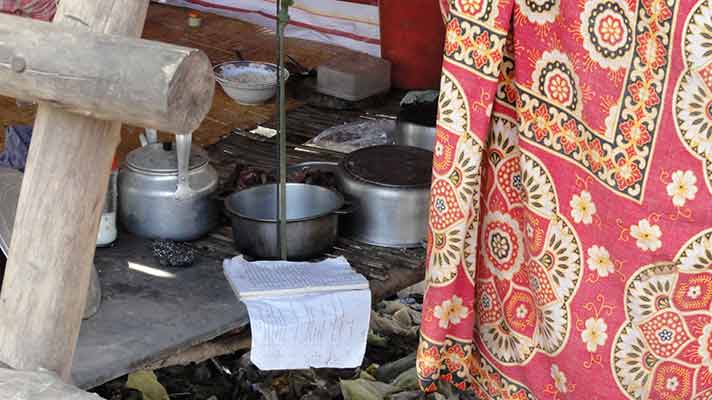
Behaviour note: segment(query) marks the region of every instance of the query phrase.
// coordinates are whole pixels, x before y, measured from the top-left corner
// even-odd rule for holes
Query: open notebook
[[[335,291],[369,289],[368,281],[361,275],[353,271],[345,258],[341,257],[327,260],[318,263],[273,261],[266,261],[248,262],[242,257],[237,257],[224,262],[224,272],[233,289],[241,299],[270,296],[268,297]]]
[[[366,279],[353,271],[345,258],[329,259],[318,263],[274,261],[247,262],[242,256],[225,261],[223,265],[225,275],[240,299],[246,306],[249,314],[252,337],[251,361],[260,369],[269,370],[316,368],[352,368],[360,365],[366,348],[371,308],[371,293]]]

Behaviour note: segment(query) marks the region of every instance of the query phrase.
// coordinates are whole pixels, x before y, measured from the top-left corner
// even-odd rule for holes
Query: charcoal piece
[[[158,259],[160,264],[164,266],[175,267],[187,267],[193,264],[195,259],[195,250],[191,247],[183,243],[166,240],[157,240],[153,242],[153,255]]]

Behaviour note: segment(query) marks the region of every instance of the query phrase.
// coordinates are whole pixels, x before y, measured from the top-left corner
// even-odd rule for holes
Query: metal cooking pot
[[[433,152],[436,134],[436,129],[437,128],[404,121],[398,121],[395,129],[392,134],[396,144],[421,148]]]
[[[320,256],[333,245],[338,236],[338,215],[351,212],[343,208],[345,199],[338,193],[329,189],[313,185],[291,183],[287,185],[287,228],[288,260],[304,260]],[[278,184],[267,184],[246,189],[232,194],[225,201],[225,207],[231,219],[235,244],[240,252],[261,259],[278,259],[280,255],[279,251],[277,209],[277,196]]]
[[[354,203],[354,209],[352,213],[342,216],[340,223],[340,234],[360,242],[385,247],[405,248],[420,247],[427,237],[430,188],[432,172],[432,153],[421,148],[395,145],[384,145],[364,148],[351,153],[339,163],[319,162],[310,162],[293,166],[291,170],[315,169],[335,173],[338,187],[345,197]]]
[[[123,224],[128,231],[145,238],[184,241],[195,240],[206,234],[218,224],[220,215],[219,202],[213,197],[218,187],[218,176],[213,167],[209,165],[207,152],[195,146],[191,146],[191,135],[176,135],[176,146],[171,143],[148,143],[128,154],[125,167],[120,170],[118,179],[119,193],[119,215]]]

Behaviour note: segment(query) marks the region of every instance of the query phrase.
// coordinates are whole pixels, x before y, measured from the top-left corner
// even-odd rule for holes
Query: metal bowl
[[[323,187],[305,184],[289,183],[287,187],[287,227],[288,259],[301,260],[313,258],[322,254],[332,246],[338,235],[338,215],[349,211],[342,210],[344,199],[339,193]],[[242,253],[262,259],[279,259],[277,198],[278,184],[267,184],[246,189],[232,194],[225,201],[225,206],[232,222],[234,240],[237,249]]]
[[[275,64],[259,62],[245,61],[232,61],[217,65],[213,68],[216,79],[228,96],[240,104],[247,105],[256,105],[261,104],[275,96],[278,87],[277,74],[278,68]],[[283,71],[286,81],[289,77],[289,73],[285,68]]]

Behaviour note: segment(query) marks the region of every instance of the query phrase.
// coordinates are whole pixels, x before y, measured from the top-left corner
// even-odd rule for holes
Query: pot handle
[[[353,202],[349,201],[345,201],[342,207],[338,209],[333,211],[334,214],[339,215],[348,215],[354,213],[358,208],[358,206]]]
[[[311,161],[292,165],[288,167],[288,173],[307,170],[317,170],[327,172],[337,172],[340,166],[338,162],[322,161]]]

